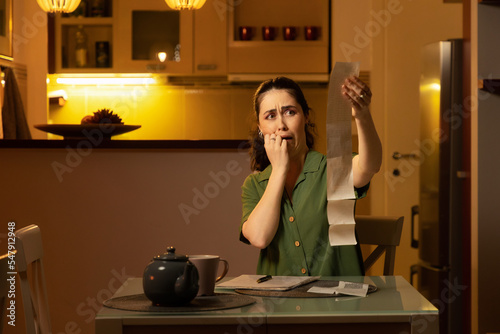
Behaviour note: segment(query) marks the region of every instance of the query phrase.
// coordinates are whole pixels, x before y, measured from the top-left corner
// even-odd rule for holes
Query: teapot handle
[[[220,276],[216,278],[216,282],[220,281],[223,277],[224,278],[227,273],[229,269],[229,265],[227,261],[223,259],[219,259],[220,261],[224,263],[224,268],[223,272]]]

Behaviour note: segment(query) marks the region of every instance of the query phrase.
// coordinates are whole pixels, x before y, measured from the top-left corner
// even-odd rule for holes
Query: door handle
[[[411,207],[411,247],[414,248],[418,248],[419,244],[419,241],[415,239],[415,233],[414,235],[415,225],[415,216],[419,215],[419,206],[417,205]]]
[[[407,154],[402,154],[396,151],[396,152],[393,153],[392,157],[394,160],[407,159],[414,158],[412,159],[417,159],[418,157],[417,155],[413,153]]]

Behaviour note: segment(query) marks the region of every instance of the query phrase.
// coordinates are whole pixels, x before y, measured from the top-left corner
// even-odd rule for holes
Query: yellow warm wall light
[[[144,85],[157,83],[154,78],[146,77],[141,77],[119,78],[94,78],[90,77],[82,78],[73,78],[64,77],[56,79],[57,84],[78,85]]]
[[[207,0],[165,0],[165,1],[169,7],[175,10],[180,10],[184,9],[193,10],[198,9],[202,7],[206,1]]]
[[[81,1],[82,0],[37,0],[38,5],[46,12],[53,13],[61,13],[59,12],[68,13],[73,12],[79,5]]]

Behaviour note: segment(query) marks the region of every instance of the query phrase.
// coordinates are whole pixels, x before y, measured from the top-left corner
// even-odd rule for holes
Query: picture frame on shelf
[[[12,35],[13,18],[12,13],[13,0],[0,0],[0,59],[13,60]]]

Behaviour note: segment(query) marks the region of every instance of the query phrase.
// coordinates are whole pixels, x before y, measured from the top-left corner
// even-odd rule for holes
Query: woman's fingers
[[[266,134],[264,137],[265,145],[265,149],[270,162],[273,168],[278,168],[283,166],[287,169],[288,161],[288,157],[287,144],[286,140],[283,140],[281,136],[274,134]]]
[[[350,77],[345,80],[343,87],[347,92],[351,93],[350,95],[355,101],[357,96],[358,97],[359,97],[366,100],[367,99],[371,99],[372,95],[372,93],[370,89],[363,81],[356,77]]]
[[[361,94],[358,93],[353,90],[344,87],[343,92],[344,96],[346,96],[351,102],[355,107],[364,107],[368,106],[371,102],[371,97],[368,96],[361,93]]]
[[[370,89],[362,80],[357,77],[354,76],[347,79],[347,80],[350,85],[351,83],[350,88],[354,89],[359,95],[363,95],[371,98],[372,97],[372,93]]]
[[[368,107],[371,102],[372,93],[370,89],[363,81],[356,77],[350,77],[345,80],[345,82],[342,87],[342,91],[345,96],[349,99],[355,108],[361,108]]]
[[[272,145],[278,147],[282,146],[284,142],[285,145],[287,141],[283,141],[281,136],[274,134],[266,134],[264,137],[265,144],[268,145]]]

